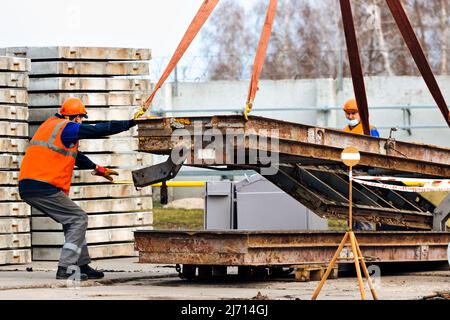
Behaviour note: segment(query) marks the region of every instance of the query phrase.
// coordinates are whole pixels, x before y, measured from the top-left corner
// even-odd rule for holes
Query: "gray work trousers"
[[[65,237],[65,242],[61,252],[59,266],[64,267],[68,267],[74,265],[82,266],[90,263],[91,261],[88,250],[85,237],[88,223],[88,217],[86,213],[64,193],[62,191],[48,196],[26,196],[21,198],[29,205],[47,215],[57,222],[62,224]]]

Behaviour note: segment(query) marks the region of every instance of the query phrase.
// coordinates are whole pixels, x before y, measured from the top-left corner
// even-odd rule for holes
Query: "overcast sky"
[[[13,46],[52,46],[57,45],[90,46],[145,47],[152,48],[153,57],[170,56],[173,52],[203,0],[35,0],[1,0],[2,7],[0,47]],[[199,41],[195,41],[187,54],[195,54],[199,46]],[[236,0],[248,4],[255,0]]]

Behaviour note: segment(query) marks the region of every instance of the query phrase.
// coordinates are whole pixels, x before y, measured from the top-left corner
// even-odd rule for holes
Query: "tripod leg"
[[[356,247],[355,241],[355,237],[353,231],[349,231],[350,236],[350,240],[354,257],[356,271],[359,285],[360,292],[361,294],[362,300],[366,300],[366,296],[363,282],[360,267],[359,256]]]
[[[374,300],[378,300],[378,297],[374,286],[371,279],[361,252],[358,241],[357,240],[355,236],[355,241],[356,247],[358,254],[361,258],[361,265],[366,278],[367,278],[368,283]]]
[[[316,300],[316,299],[320,292],[323,286],[335,264],[336,260],[338,259],[339,255],[348,239],[348,231],[344,236],[330,263],[327,269],[318,286],[313,294],[312,299],[312,300]]]

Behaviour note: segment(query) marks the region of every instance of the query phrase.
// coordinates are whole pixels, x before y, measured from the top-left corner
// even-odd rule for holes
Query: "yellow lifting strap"
[[[145,102],[141,108],[134,115],[134,120],[144,115],[150,106],[157,92],[161,87],[169,76],[192,42],[206,21],[209,17],[216,6],[220,0],[204,0],[196,15],[193,19],[190,25],[184,35],[172,57],[150,96]]]
[[[259,42],[254,61],[248,95],[246,105],[244,111],[244,117],[247,122],[248,116],[253,106],[253,102],[255,98],[258,89],[258,85],[260,74],[262,70],[272,29],[277,7],[278,0],[270,0],[265,19]]]

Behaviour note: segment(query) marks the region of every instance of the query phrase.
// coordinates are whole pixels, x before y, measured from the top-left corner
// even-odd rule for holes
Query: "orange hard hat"
[[[358,111],[357,101],[354,99],[349,99],[344,105],[344,106],[343,110],[347,112],[354,111],[358,112],[359,110]]]
[[[78,98],[71,97],[71,98],[66,99],[62,105],[59,112],[62,115],[67,116],[71,116],[80,115],[86,118],[88,117],[86,109],[84,103]]]

